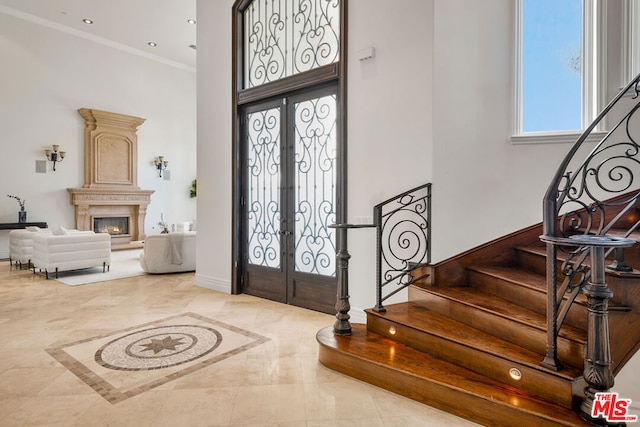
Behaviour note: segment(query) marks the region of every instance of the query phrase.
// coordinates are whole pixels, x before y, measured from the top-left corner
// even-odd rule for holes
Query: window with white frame
[[[604,105],[603,101],[606,97],[606,18],[606,2],[599,0],[518,0],[518,55],[516,122],[515,134],[523,136],[531,135],[574,134],[579,132],[591,122]]]
[[[521,83],[520,87],[521,133],[534,132],[549,132],[581,129],[582,84],[583,80],[582,65],[582,0],[522,0],[521,17]]]
[[[595,118],[606,105],[623,87],[640,73],[640,0],[516,0],[516,59],[514,121],[513,143],[572,142]],[[606,132],[606,123],[602,123],[589,137],[595,140]]]

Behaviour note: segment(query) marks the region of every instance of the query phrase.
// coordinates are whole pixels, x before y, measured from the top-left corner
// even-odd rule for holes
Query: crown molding
[[[0,12],[7,15],[56,30],[62,32],[96,43],[103,45],[128,53],[187,71],[195,73],[197,68],[175,61],[138,49],[98,36],[79,30],[48,20],[5,6],[0,6]]]

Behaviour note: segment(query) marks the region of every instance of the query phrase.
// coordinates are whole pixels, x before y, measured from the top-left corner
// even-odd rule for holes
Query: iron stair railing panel
[[[337,272],[337,284],[336,319],[333,330],[335,335],[351,335],[349,291],[349,275],[348,268],[350,256],[348,249],[348,231],[352,229],[376,228],[377,237],[376,248],[376,305],[374,309],[380,312],[386,311],[381,303],[408,286],[428,276],[428,274],[413,274],[420,268],[430,263],[431,255],[431,184],[429,183],[405,192],[375,206],[374,211],[374,224],[333,224],[329,226],[337,232],[336,256]],[[385,294],[383,288],[390,285],[394,288]]]
[[[377,290],[375,311],[382,312],[386,311],[383,302],[412,284],[429,276],[420,272],[422,268],[431,262],[431,183],[427,183],[385,201],[375,206],[373,210],[374,220],[376,227],[376,245],[377,249],[376,270],[376,290]]]
[[[563,160],[547,190],[543,202],[543,231],[547,244],[547,283],[548,289],[547,312],[547,353],[542,364],[552,369],[561,369],[562,365],[557,356],[557,341],[559,333],[570,307],[591,276],[590,268],[585,262],[589,254],[589,247],[578,245],[567,250],[550,241],[554,237],[560,238],[578,234],[605,235],[618,225],[625,214],[637,206],[640,198],[640,93],[640,73],[610,102],[577,140]],[[589,143],[598,128],[606,125],[610,130],[593,146]],[[640,221],[625,227],[624,238],[640,227]],[[558,250],[564,251],[564,259],[558,270]],[[614,208],[615,216],[607,218],[609,208]],[[609,248],[607,255],[613,250]]]

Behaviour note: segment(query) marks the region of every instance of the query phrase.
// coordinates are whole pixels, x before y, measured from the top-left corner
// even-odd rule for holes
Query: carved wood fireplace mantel
[[[119,217],[128,219],[128,234],[112,235],[112,247],[127,246],[130,242],[144,240],[146,236],[144,226],[147,208],[150,202],[150,197],[154,190],[141,190],[137,184],[137,129],[146,119],[93,109],[82,108],[77,111],[85,120],[84,136],[85,164],[84,178],[85,182],[82,188],[69,188],[71,204],[75,206],[75,221],[77,230],[94,230],[94,218]]]

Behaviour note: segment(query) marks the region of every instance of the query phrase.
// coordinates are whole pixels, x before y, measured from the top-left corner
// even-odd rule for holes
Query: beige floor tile
[[[168,392],[152,392],[167,395],[161,408],[157,410],[156,416],[153,420],[153,425],[160,427],[165,426],[169,427],[182,426],[196,427],[201,426],[226,426],[230,424],[234,402],[237,398],[238,392],[237,388],[217,388],[213,389],[183,390],[175,390]]]
[[[304,390],[303,386],[299,384],[281,385],[245,386],[239,388],[239,396],[243,397],[236,400],[233,409],[230,425],[258,424],[267,421],[271,423],[288,422],[299,422],[306,421]]]
[[[370,418],[379,418],[379,414],[374,400],[370,391],[370,386],[352,380],[345,377],[331,383],[309,384],[305,384],[305,401],[307,409],[307,420],[352,420]]]
[[[365,418],[361,419],[335,420],[309,421],[307,424],[308,427],[384,427],[383,421],[378,418]],[[404,427],[411,426],[408,425]]]
[[[469,422],[369,385],[330,370],[318,363],[318,346],[314,336],[318,330],[332,324],[336,317],[245,295],[229,295],[194,286],[194,274],[150,275],[73,287],[35,275],[29,270],[10,268],[8,262],[0,260],[0,334],[3,344],[0,350],[0,426],[111,426],[116,427],[209,426],[297,427],[352,426],[383,427],[434,425],[449,426],[472,426]],[[116,403],[110,403],[93,388],[54,359],[47,350],[186,313],[192,313],[268,337],[269,341],[183,375],[166,374],[168,380]],[[86,348],[78,347],[74,356],[116,385],[129,385],[139,381],[121,371],[108,372],[91,365],[96,350],[90,345]],[[142,377],[154,378],[159,371],[147,371]]]

